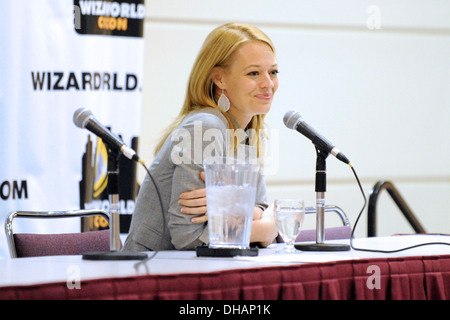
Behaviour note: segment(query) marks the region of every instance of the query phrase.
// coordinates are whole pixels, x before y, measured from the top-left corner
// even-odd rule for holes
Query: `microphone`
[[[338,159],[346,164],[350,164],[350,162],[345,155],[341,152],[329,141],[316,132],[313,128],[306,123],[300,114],[296,111],[289,111],[283,116],[283,121],[287,128],[295,130],[302,134],[306,137],[311,140],[314,145],[319,149],[325,152],[330,153]]]
[[[111,148],[115,150],[119,151],[126,157],[131,160],[136,160],[134,161],[140,162],[139,158],[134,150],[128,147],[122,142],[120,138],[115,135],[94,118],[92,111],[86,108],[80,108],[75,111],[73,118],[73,121],[76,126],[83,129],[87,129],[99,137]]]

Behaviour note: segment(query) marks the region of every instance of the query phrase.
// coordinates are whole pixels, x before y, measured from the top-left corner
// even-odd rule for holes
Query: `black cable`
[[[358,222],[367,204],[367,200],[359,179],[353,166],[350,162],[349,164],[353,172],[356,179],[361,192],[364,199],[364,203],[362,208],[358,215],[354,225],[352,231],[350,238],[350,246],[353,250],[371,252],[389,253],[393,253],[402,251],[422,246],[429,245],[450,245],[450,243],[442,242],[435,242],[423,243],[399,249],[391,250],[367,249],[369,248],[358,248],[353,245],[353,242],[355,230]]]

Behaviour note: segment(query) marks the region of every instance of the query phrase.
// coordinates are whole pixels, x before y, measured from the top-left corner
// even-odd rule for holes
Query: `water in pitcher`
[[[227,247],[230,248],[248,248],[250,240],[251,228],[253,217],[253,209],[255,201],[256,189],[254,186],[248,185],[239,186],[235,185],[228,185],[224,186],[212,186],[207,188],[207,200],[208,224],[210,239],[209,248]]]

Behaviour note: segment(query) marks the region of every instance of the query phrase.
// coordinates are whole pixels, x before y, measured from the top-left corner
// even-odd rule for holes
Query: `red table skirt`
[[[335,300],[450,300],[450,255],[444,256],[430,256],[366,259],[307,264],[290,266],[232,270],[208,273],[161,275],[151,275],[89,280],[81,282],[81,289],[68,289],[66,283],[51,283],[26,286],[14,286],[0,288],[0,299],[126,299],[227,300],[274,300],[278,299],[291,300]]]

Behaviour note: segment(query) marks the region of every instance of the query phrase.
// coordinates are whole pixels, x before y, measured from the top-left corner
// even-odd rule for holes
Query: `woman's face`
[[[237,49],[230,58],[229,64],[218,72],[219,77],[216,83],[224,92],[230,101],[230,108],[229,112],[234,116],[243,129],[245,128],[254,115],[265,114],[270,110],[274,95],[278,87],[278,67],[275,54],[267,44],[257,41],[244,44]]]

